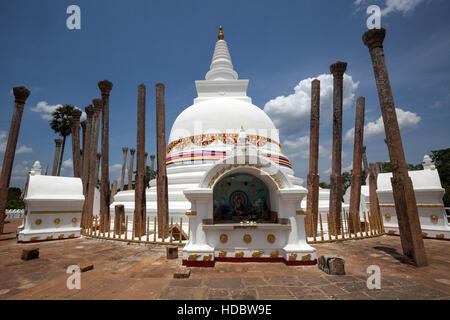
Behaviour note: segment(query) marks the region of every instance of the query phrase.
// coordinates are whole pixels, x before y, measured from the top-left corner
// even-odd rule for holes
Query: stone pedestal
[[[5,211],[6,209],[8,194],[8,190],[10,182],[12,169],[13,165],[20,128],[22,116],[26,99],[27,99],[31,92],[25,87],[22,86],[18,87],[14,87],[13,91],[15,98],[15,103],[7,143],[2,164],[2,167],[0,179],[0,234],[3,233],[4,222],[6,215]]]
[[[311,104],[310,127],[310,141],[309,164],[309,172],[307,178],[307,186],[308,190],[307,201],[307,209],[306,226],[307,236],[310,237],[317,233],[318,210],[319,192],[318,158],[319,154],[319,138],[320,116],[320,81],[316,79],[311,82]]]
[[[72,142],[73,168],[73,173],[74,177],[81,177],[80,166],[81,161],[80,154],[80,134],[79,130],[80,126],[80,119],[82,114],[81,110],[75,108],[72,112],[72,116],[71,120],[72,126],[71,128]]]
[[[351,186],[349,224],[351,232],[362,231],[360,230],[354,230],[354,226],[360,226],[359,212],[361,195],[362,171],[363,140],[364,134],[364,123],[365,101],[365,97],[359,97],[357,101],[355,126],[354,141],[353,162]]]
[[[156,110],[157,132],[157,164],[158,168],[157,183],[157,208],[158,230],[158,236],[165,238],[168,236],[169,219],[168,210],[168,185],[166,169],[166,150],[165,127],[165,102],[164,98],[165,90],[164,84],[158,83],[156,86]],[[162,230],[164,225],[164,231]]]
[[[330,66],[330,70],[333,75],[333,133],[332,156],[332,171],[330,177],[330,203],[329,207],[330,215],[330,224],[331,230],[335,230],[340,235],[343,190],[342,183],[341,166],[342,168],[342,120],[343,98],[343,76],[347,67],[347,63],[338,61]]]
[[[386,136],[386,142],[388,147],[393,174],[392,181],[393,192],[398,220],[403,253],[408,257],[412,259],[417,266],[424,266],[428,265],[421,230],[415,196],[411,180],[408,174],[397,117],[384,54],[383,43],[386,32],[384,28],[370,30],[364,33],[362,40],[369,49],[372,61]]]

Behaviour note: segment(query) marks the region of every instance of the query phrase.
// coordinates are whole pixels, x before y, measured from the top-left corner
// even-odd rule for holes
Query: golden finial
[[[222,26],[219,26],[219,31],[218,38],[219,40],[223,40],[224,38],[224,36]]]

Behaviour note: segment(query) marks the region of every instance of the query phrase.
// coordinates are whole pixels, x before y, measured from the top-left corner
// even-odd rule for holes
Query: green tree
[[[22,193],[21,189],[16,187],[10,187],[8,190],[7,207],[5,208],[10,209],[23,209],[25,206],[23,200],[19,199]]]
[[[60,174],[63,158],[65,146],[66,138],[68,136],[71,134],[71,116],[72,112],[76,107],[72,105],[66,104],[59,107],[54,111],[52,113],[52,119],[50,122],[50,126],[53,131],[63,137],[63,141],[57,173],[58,177]]]
[[[352,173],[350,172],[343,172],[342,175],[342,181],[343,193],[344,195],[347,189],[351,184],[352,177]]]
[[[157,175],[157,171],[156,170],[152,170],[149,166],[146,166],[146,178],[145,176],[146,187],[148,187],[150,180],[156,179]]]
[[[319,185],[320,188],[326,189],[330,189],[330,184],[328,184],[325,182],[320,182]]]
[[[431,151],[431,157],[438,171],[442,186],[445,190],[445,193],[443,199],[444,204],[446,207],[450,206],[450,148],[446,148],[448,149],[434,150]]]

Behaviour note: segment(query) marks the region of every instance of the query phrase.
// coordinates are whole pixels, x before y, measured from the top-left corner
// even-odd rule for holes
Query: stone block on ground
[[[21,259],[25,261],[34,259],[39,258],[39,248],[31,248],[29,249],[23,249]]]
[[[90,263],[82,263],[78,264],[78,265],[80,269],[80,272],[86,272],[94,269],[94,265]]]
[[[185,279],[189,278],[191,273],[191,269],[183,267],[181,267],[174,273],[173,277],[176,279]]]
[[[318,259],[318,268],[328,274],[333,275],[345,275],[345,261],[342,257],[331,255],[321,255]]]
[[[166,249],[166,258],[169,259],[177,259],[178,257],[178,247],[176,246],[167,246]]]

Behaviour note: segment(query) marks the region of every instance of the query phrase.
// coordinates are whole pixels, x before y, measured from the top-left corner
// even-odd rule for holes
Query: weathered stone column
[[[151,163],[151,170],[154,171],[154,170],[155,166],[154,168],[155,155],[153,154],[150,155]]]
[[[377,189],[377,177],[379,172],[378,172],[376,164],[372,163],[370,164],[369,183],[369,193],[370,209],[371,213],[377,216],[378,217],[380,217],[380,212],[378,199],[376,191]]]
[[[71,121],[72,125],[71,129],[72,141],[73,166],[73,173],[74,177],[81,177],[80,168],[80,161],[81,163],[80,154],[80,134],[79,130],[80,126],[80,120],[82,113],[82,111],[78,109],[74,109],[72,112],[72,116]]]
[[[89,163],[90,147],[92,143],[93,130],[93,126],[94,108],[90,105],[84,108],[86,113],[87,119],[85,123],[86,129],[84,130],[83,147],[83,156],[82,160],[83,166],[82,164],[83,169],[82,174],[83,189],[83,193],[85,197],[85,202],[83,207],[84,209],[87,202],[87,187],[89,179]],[[83,215],[85,211],[83,208]]]
[[[114,196],[116,195],[117,191],[117,184],[118,184],[117,180],[114,180],[111,188],[111,194],[110,203],[113,203],[114,201]]]
[[[80,123],[82,130],[82,141],[80,153],[80,177],[82,177],[83,171],[83,153],[85,148],[86,130],[86,120],[85,120],[81,122]]]
[[[319,137],[320,115],[320,81],[316,79],[311,82],[311,103],[310,126],[310,140],[309,163],[309,172],[307,178],[307,189],[308,187],[307,204],[306,230],[308,236],[312,236],[317,233],[318,209],[319,191],[318,158],[319,154]]]
[[[13,88],[13,93],[15,97],[15,101],[14,110],[12,115],[10,128],[2,166],[0,181],[0,234],[4,233],[3,232],[6,215],[6,209],[8,194],[8,190],[10,182],[12,169],[13,166],[16,149],[25,102],[30,94],[30,90],[23,86]]]
[[[363,146],[363,152],[362,157],[364,166],[364,170],[365,180],[366,180],[369,174],[369,168],[367,160],[366,147],[367,146]]]
[[[157,133],[157,165],[158,169],[157,182],[157,208],[158,230],[158,236],[166,238],[167,234],[169,218],[168,205],[168,185],[166,169],[166,149],[165,126],[165,102],[164,97],[165,91],[165,87],[163,83],[156,83],[156,111]],[[163,230],[163,225],[165,226]]]
[[[132,178],[134,163],[134,155],[136,150],[134,148],[130,148],[130,161],[128,169],[128,190],[132,190]]]
[[[355,232],[358,230],[354,230],[354,225],[359,226],[359,214],[361,194],[361,187],[362,161],[363,149],[364,127],[365,99],[364,97],[359,97],[357,101],[354,139],[353,163],[351,184],[350,203],[349,223],[351,232]]]
[[[384,28],[370,30],[364,33],[362,40],[369,49],[372,61],[383,119],[393,176],[391,180],[402,246],[404,255],[412,259],[417,266],[425,266],[428,264],[422,237],[422,232],[419,219],[416,201],[411,179],[408,174],[397,117],[384,54],[383,43],[386,32]]]
[[[100,193],[100,213],[101,219],[104,219],[104,221],[109,221],[110,213],[110,191],[109,168],[109,100],[110,92],[113,86],[113,84],[107,80],[102,81],[98,82],[98,86],[101,92],[103,108],[102,111],[102,128],[101,151],[102,156],[101,163],[101,170]],[[102,223],[103,227],[108,227],[105,231],[109,230],[109,226]]]
[[[135,236],[143,235],[146,234],[146,210],[145,187],[145,116],[146,94],[146,88],[144,84],[140,84],[138,87],[137,121],[137,154],[135,188],[135,210],[134,214],[135,228]]]
[[[99,181],[100,164],[101,162],[102,155],[101,153],[97,153],[96,156],[96,167],[95,174],[97,181],[97,185]]]
[[[147,164],[148,152],[145,152],[145,169],[147,166]]]
[[[63,140],[58,138],[54,140],[55,142],[55,151],[53,164],[52,171],[52,176],[56,176],[57,174],[58,167],[59,163],[59,159],[61,150],[61,146],[63,142]]]
[[[343,191],[341,170],[342,166],[342,120],[343,98],[343,76],[347,66],[347,63],[338,61],[330,66],[330,70],[333,75],[333,133],[332,156],[332,172],[330,176],[330,182],[331,186],[330,191],[330,202],[329,206],[330,220],[330,226],[333,233],[335,228],[339,235],[340,233],[340,223],[342,207],[342,201]]]
[[[89,167],[92,172],[96,165],[96,159],[99,139],[100,117],[103,108],[103,104],[101,99],[93,99],[94,109],[94,113],[92,127],[92,133],[90,146],[89,151],[90,151],[89,158]],[[86,204],[86,214],[89,218],[93,216],[93,207],[95,190],[97,186],[97,178],[94,171],[89,176],[87,188],[87,200],[85,200]]]
[[[126,167],[126,162],[127,158],[128,148],[126,147],[124,147],[122,148],[123,152],[123,158],[122,169],[121,176],[120,191],[123,191],[124,189],[124,183]]]

